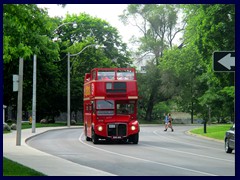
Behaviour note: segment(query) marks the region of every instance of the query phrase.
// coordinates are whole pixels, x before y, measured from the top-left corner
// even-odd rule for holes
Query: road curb
[[[46,133],[50,131],[55,131],[59,130],[74,129],[83,128],[83,126],[74,126],[72,127],[57,127],[53,129],[48,129],[42,132],[38,133],[26,138],[25,141],[26,145],[27,143],[27,141],[39,135]]]
[[[31,129],[27,129],[21,133],[23,142],[20,146],[16,146],[15,142],[16,136],[16,131],[9,134],[5,134],[3,137],[3,156],[13,161],[35,170],[44,174],[48,176],[116,176],[116,175],[90,167],[79,164],[62,158],[57,156],[52,155],[32,147],[27,144],[26,141],[41,134],[54,130],[74,129],[83,128],[80,126],[73,126],[71,127],[47,127],[42,129],[38,127],[38,131],[36,134],[32,134]],[[52,168],[57,165],[55,164],[61,165],[56,168]]]
[[[212,141],[224,143],[224,140],[220,140],[208,137],[196,134],[191,133],[189,129],[188,131],[185,131],[185,134],[193,136],[204,139]]]

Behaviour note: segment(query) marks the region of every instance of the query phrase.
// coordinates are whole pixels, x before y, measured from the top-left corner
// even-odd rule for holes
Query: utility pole
[[[71,114],[70,107],[70,54],[68,51],[68,59],[67,63],[68,61],[68,67],[67,65],[68,69],[68,73],[67,77],[68,81],[67,90],[67,126],[70,127],[70,119],[71,115],[69,114]]]
[[[37,63],[37,57],[34,53],[33,66],[33,89],[32,104],[32,133],[35,133],[36,121],[36,79]]]
[[[23,58],[20,58],[19,61],[19,76],[18,93],[18,97],[17,114],[17,130],[16,145],[19,146],[21,145],[21,132],[22,116],[22,97],[23,91],[22,87],[23,83]]]
[[[208,110],[209,120],[209,124],[211,124],[211,108],[209,104]]]

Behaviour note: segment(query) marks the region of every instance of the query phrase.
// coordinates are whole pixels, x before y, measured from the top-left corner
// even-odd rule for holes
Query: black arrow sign
[[[235,52],[233,51],[223,51],[219,52],[214,52],[213,55],[213,70],[217,72],[235,72]]]

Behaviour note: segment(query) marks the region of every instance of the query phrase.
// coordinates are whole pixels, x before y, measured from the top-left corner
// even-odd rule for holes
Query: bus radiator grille
[[[109,124],[108,127],[108,136],[126,136],[127,129],[126,124]]]

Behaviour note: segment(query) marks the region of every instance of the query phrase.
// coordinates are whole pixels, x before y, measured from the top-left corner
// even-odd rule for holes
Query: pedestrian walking
[[[170,113],[168,115],[168,127],[171,128],[172,132],[174,131],[172,125],[172,120],[173,120]]]
[[[165,118],[164,116],[165,128],[164,132],[165,131],[167,131],[168,127],[169,120],[168,115],[167,113],[164,114]]]
[[[29,124],[32,124],[32,116],[30,114],[29,119]]]

